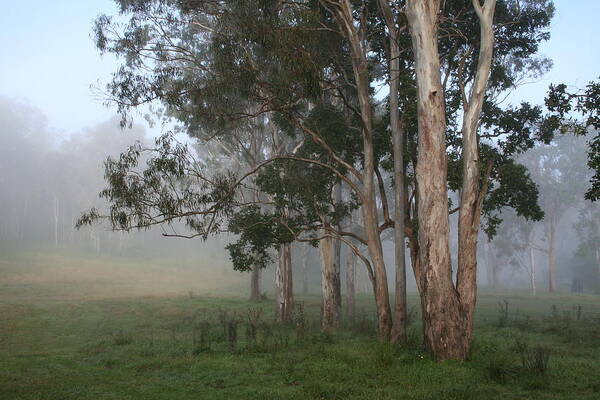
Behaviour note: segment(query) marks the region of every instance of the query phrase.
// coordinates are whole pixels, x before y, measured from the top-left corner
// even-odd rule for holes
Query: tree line
[[[206,238],[225,232],[234,233],[238,239],[227,246],[235,269],[259,274],[260,269],[276,261],[277,309],[280,320],[290,320],[293,304],[291,245],[301,241],[319,248],[322,263],[323,329],[334,329],[339,323],[341,304],[340,255],[342,245],[358,259],[371,281],[381,341],[403,341],[406,334],[406,248],[420,295],[425,346],[436,360],[467,358],[471,347],[477,290],[477,247],[481,226],[487,235],[496,235],[505,209],[513,209],[518,216],[537,222],[543,218],[538,188],[519,156],[540,143],[549,144],[557,132],[586,133],[597,126],[598,85],[592,83],[582,92],[570,93],[564,85],[551,86],[545,105],[505,104],[504,97],[525,80],[540,77],[552,63],[538,54],[539,44],[549,39],[549,25],[555,9],[550,0],[472,0],[396,0],[239,0],[233,1],[119,0],[119,16],[100,15],[93,26],[98,50],[118,55],[122,63],[107,86],[107,99],[121,111],[123,127],[130,123],[131,111],[148,104],[159,104],[154,118],[171,122],[197,142],[193,145],[176,141],[173,131],[165,134],[150,148],[138,144],[105,163],[107,187],[100,195],[109,202],[108,214],[92,209],[80,218],[80,226],[106,217],[115,229],[130,230],[183,221],[187,231],[165,235]],[[382,241],[393,238],[395,245],[393,302],[391,300]],[[452,262],[450,216],[457,213],[457,259]],[[591,140],[588,164],[598,172],[598,135]],[[592,201],[598,194],[598,174],[594,175],[587,196]]]

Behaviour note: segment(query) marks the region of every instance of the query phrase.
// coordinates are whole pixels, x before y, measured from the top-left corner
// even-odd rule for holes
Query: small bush
[[[485,360],[484,368],[486,373],[491,380],[502,385],[506,383],[517,375],[517,370],[509,356],[506,353],[495,351],[488,354]]]
[[[121,330],[112,335],[112,343],[117,346],[130,345],[133,341],[133,337],[130,335]]]
[[[249,308],[248,310],[246,330],[246,339],[248,347],[255,347],[257,343],[257,335],[261,317],[262,313],[262,308],[253,309],[255,308]]]
[[[532,349],[529,346],[525,340],[518,339],[515,344],[515,348],[520,357],[523,368],[539,376],[545,376],[549,368],[550,350],[545,346],[539,345]]]
[[[508,325],[509,317],[509,303],[505,298],[503,301],[498,303],[499,307],[499,311],[498,326],[500,327],[504,327]]]
[[[303,343],[305,339],[306,323],[305,313],[304,308],[304,302],[296,302],[294,309],[293,321],[296,329],[296,340],[297,344]]]
[[[395,360],[395,352],[394,346],[388,343],[378,343],[375,348],[374,354],[374,364],[379,368],[387,368],[393,365]]]
[[[211,346],[210,335],[210,330],[211,326],[210,322],[206,321],[201,321],[194,326],[192,341],[192,354],[197,355],[203,352],[209,351]]]
[[[228,320],[226,324],[226,336],[229,347],[231,351],[235,351],[237,346],[238,339],[238,335],[237,331],[240,320],[234,315],[234,317]]]

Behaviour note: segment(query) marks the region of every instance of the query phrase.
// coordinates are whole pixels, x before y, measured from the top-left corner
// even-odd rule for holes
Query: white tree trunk
[[[280,246],[278,263],[275,275],[277,314],[278,321],[287,322],[292,320],[293,306],[293,290],[292,279],[291,256],[291,244],[285,244]]]
[[[534,249],[530,245],[529,249],[529,253],[530,269],[529,273],[530,277],[530,286],[532,294],[534,297],[536,294],[535,273],[535,264]]]
[[[327,236],[319,241],[319,247],[321,259],[322,271],[322,318],[321,325],[324,330],[336,329],[339,325],[340,310],[339,308],[340,302],[337,298],[336,287],[336,280],[339,285],[339,275],[336,274],[336,270],[334,252],[334,238]],[[320,235],[326,235],[326,231],[321,231]]]

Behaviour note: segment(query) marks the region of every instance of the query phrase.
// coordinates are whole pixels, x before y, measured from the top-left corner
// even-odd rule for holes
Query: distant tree
[[[580,138],[568,137],[558,137],[548,145],[540,145],[526,153],[521,161],[530,169],[533,179],[540,188],[542,209],[544,210],[544,232],[546,248],[537,247],[546,253],[548,258],[548,288],[551,293],[557,290],[556,278],[556,266],[558,230],[559,225],[563,217],[569,210],[581,203],[580,194],[584,192],[584,186],[589,180],[589,173],[585,163],[585,144]]]
[[[600,290],[600,208],[597,203],[585,202],[579,211],[578,218],[574,225],[579,239],[579,245],[577,249],[577,255],[584,260],[588,259],[595,263],[594,273],[590,275],[595,276],[596,282],[596,288]]]

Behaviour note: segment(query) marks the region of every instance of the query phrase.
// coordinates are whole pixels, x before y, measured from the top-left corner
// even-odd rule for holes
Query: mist
[[[217,294],[221,291],[232,292],[239,289],[245,280],[243,275],[233,271],[224,247],[228,240],[225,236],[204,241],[166,238],[161,234],[174,231],[174,227],[158,227],[127,232],[115,231],[106,223],[75,229],[76,221],[84,211],[94,206],[107,209],[97,194],[107,186],[104,180],[104,161],[109,157],[118,157],[132,143],[148,144],[153,141],[140,126],[121,130],[117,117],[67,137],[48,127],[47,119],[42,111],[26,103],[0,98],[0,120],[2,143],[0,150],[0,183],[4,189],[0,193],[2,221],[0,225],[0,257],[2,264],[2,295],[4,300],[21,301],[57,300],[63,298],[93,298],[180,295],[191,293]]]
[[[600,91],[596,26],[600,4],[593,0],[334,0],[302,1],[256,0],[92,0],[85,2],[14,2],[2,6],[0,45],[6,57],[0,69],[0,399],[397,399],[596,398],[600,390]]]

